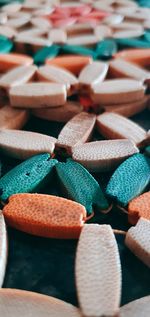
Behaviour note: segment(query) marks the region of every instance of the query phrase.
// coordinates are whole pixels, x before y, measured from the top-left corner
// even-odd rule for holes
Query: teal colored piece
[[[149,156],[150,158],[150,146],[147,146],[145,149],[145,154]]]
[[[13,42],[11,41],[6,37],[2,35],[0,35],[0,54],[7,53],[8,53],[12,50],[13,46]]]
[[[150,32],[149,31],[145,31],[144,36],[145,40],[149,42],[150,42]]]
[[[81,55],[90,56],[94,59],[96,58],[96,54],[95,54],[94,50],[86,48],[87,47],[72,45],[68,45],[66,44],[61,47],[61,52],[67,54],[76,54]]]
[[[113,55],[117,53],[117,46],[116,42],[112,39],[106,39],[102,41],[97,44],[95,52],[96,53],[96,57],[99,59],[103,59],[105,60],[110,59]]]
[[[79,203],[85,206],[88,216],[92,214],[93,210],[93,205],[95,205],[101,210],[108,210],[109,206],[109,205],[98,183],[94,178],[83,166],[78,163],[77,163],[70,159],[68,159],[66,163],[58,163],[56,166],[57,173],[59,178],[69,197]]]
[[[150,43],[147,42],[147,41],[139,39],[134,38],[130,39],[132,38],[124,38],[122,39],[116,39],[116,41],[119,45],[119,46],[123,47],[140,48],[150,48]]]
[[[122,163],[117,169],[112,176],[107,186],[106,190],[106,194],[120,205],[122,206],[126,206],[129,202],[131,200],[142,193],[149,183],[150,181],[150,160],[147,158],[142,154],[139,153],[132,156]]]
[[[45,60],[48,58],[54,58],[58,55],[60,48],[60,47],[56,45],[52,45],[48,47],[45,47],[36,52],[36,53],[33,58],[34,59],[34,63],[39,65],[44,64]]]
[[[0,179],[0,199],[4,201],[6,201],[12,194],[21,193],[35,192],[36,191],[44,185],[47,180],[48,180],[53,168],[57,163],[57,160],[51,159],[50,158],[50,154],[44,153],[46,154],[42,154],[34,156],[15,167]]]

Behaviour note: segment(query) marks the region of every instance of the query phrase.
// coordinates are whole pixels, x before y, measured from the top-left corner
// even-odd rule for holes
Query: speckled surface
[[[74,304],[78,306],[75,287],[74,265],[77,242],[72,240],[68,241],[39,238],[25,234],[21,232],[8,228],[9,248],[9,254],[4,287],[15,288],[33,291],[53,296]],[[130,252],[124,245],[124,236],[117,236],[118,243],[120,252],[123,272],[122,305],[134,299],[150,294],[150,278],[149,269],[132,254]],[[113,228],[125,230],[129,227],[127,220],[127,215],[122,213],[118,209],[113,209],[108,215],[102,215],[98,212],[91,222],[104,223],[110,223]],[[44,121],[37,119],[31,119],[25,128],[28,130],[36,131],[48,134],[57,137],[60,130],[63,125]],[[134,121],[140,124],[147,129],[150,128],[150,114],[146,111],[133,118]],[[61,195],[61,190],[57,191],[58,185],[56,180],[50,184],[42,192]],[[12,166],[16,165],[16,161],[11,159],[2,158],[2,172],[9,170]],[[105,188],[111,174],[99,175],[95,176]],[[93,138],[96,139],[97,135]]]

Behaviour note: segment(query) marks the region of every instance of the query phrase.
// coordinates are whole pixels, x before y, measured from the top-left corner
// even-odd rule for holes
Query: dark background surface
[[[74,266],[77,241],[69,240],[60,240],[48,239],[31,236],[10,228],[8,228],[9,246],[8,264],[5,278],[4,287],[28,290],[53,296],[78,306],[75,285],[75,281]],[[124,245],[124,236],[117,235],[117,239],[122,263],[122,296],[121,305],[130,301],[150,294],[150,270],[132,254]],[[127,220],[127,215],[114,208],[110,213],[104,216],[98,212],[95,217],[91,219],[91,222],[100,223],[107,223],[111,224],[113,228],[118,229],[127,230],[129,227]],[[34,118],[31,118],[25,128],[26,130],[39,132],[55,136],[57,136],[63,125]],[[150,113],[146,111],[132,118],[136,122],[147,129],[150,127]],[[57,184],[57,179],[55,178],[52,183],[40,192],[62,195]],[[4,173],[18,163],[17,161],[3,157],[2,160],[2,173]],[[104,189],[109,179],[110,175],[106,174],[95,175]],[[95,132],[94,139],[100,138]]]

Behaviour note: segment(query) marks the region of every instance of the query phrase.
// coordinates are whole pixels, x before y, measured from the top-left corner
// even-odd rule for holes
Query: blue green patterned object
[[[103,40],[97,44],[95,52],[96,54],[96,58],[100,59],[104,59],[105,60],[110,59],[113,55],[117,53],[117,45],[115,41],[116,40],[110,39],[107,39]]]
[[[8,53],[12,50],[13,46],[13,42],[6,37],[2,35],[0,35],[0,54]]]
[[[50,45],[52,46],[44,47],[36,52],[34,56],[33,55],[34,63],[38,65],[44,64],[45,60],[48,58],[53,58],[57,56],[59,52],[60,48],[58,45]]]
[[[149,156],[150,158],[150,146],[147,146],[145,149],[145,154]]]
[[[142,154],[139,153],[132,156],[125,161],[119,166],[110,179],[106,189],[106,193],[111,199],[116,200],[118,204],[122,206],[126,206],[129,202],[131,200],[142,193],[149,183],[150,181],[150,160],[147,158]]]
[[[45,153],[45,154],[36,155],[18,165],[6,174],[0,179],[0,198],[2,201],[6,201],[12,194],[21,193],[35,192],[36,191],[43,186],[51,173],[53,168],[57,162],[57,160],[51,159],[49,154]]]
[[[150,43],[148,41],[140,39],[141,38],[119,38],[121,39],[116,39],[116,42],[120,45],[118,46],[124,47],[139,48],[150,48]]]
[[[75,54],[80,55],[91,56],[94,60],[96,56],[96,55],[95,51],[91,49],[87,48],[83,46],[73,45],[66,44],[61,47],[61,52],[67,54]]]
[[[56,166],[57,174],[69,197],[77,202],[78,202],[85,206],[88,216],[92,214],[93,210],[93,205],[95,205],[101,210],[107,210],[109,209],[109,205],[98,183],[94,178],[83,166],[78,163],[77,163],[70,159],[68,159],[66,163],[58,163]]]

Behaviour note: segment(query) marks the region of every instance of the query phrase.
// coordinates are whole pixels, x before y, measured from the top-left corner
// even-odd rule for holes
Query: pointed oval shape
[[[140,217],[142,217],[148,220],[150,220],[150,191],[148,191],[141,195],[136,198],[135,198],[131,201],[130,202],[128,206],[128,219],[131,224],[136,224]]]
[[[49,316],[58,317],[81,317],[79,310],[74,306],[70,304],[56,298],[32,292],[14,289],[10,289],[4,288],[6,289],[0,289],[0,313],[5,317],[10,317],[14,316],[16,317],[20,317],[20,311],[22,317],[25,317],[31,315],[38,317],[51,317]]]
[[[66,86],[67,91],[69,95],[76,92],[78,87],[78,79],[70,72],[59,67],[52,65],[46,65],[39,67],[39,68],[37,72],[37,76],[40,81],[53,82],[63,84]]]
[[[149,267],[150,267],[150,240],[149,236],[150,228],[150,221],[143,218],[140,218],[135,227],[131,227],[128,231],[126,235],[125,242],[126,246],[142,261]]]
[[[118,312],[119,308],[120,299],[121,293],[121,266],[120,262],[118,249],[114,234],[110,226],[108,225],[88,224],[83,227],[79,240],[77,248],[75,271],[77,292],[78,296],[79,303],[83,314],[87,317],[91,317],[92,316],[96,317],[103,316],[114,316]]]
[[[67,122],[73,118],[75,116],[83,111],[83,107],[78,103],[73,101],[69,101],[69,100],[63,105],[65,106],[57,107],[57,108],[55,107],[39,109],[34,109],[32,112],[35,116],[46,120],[60,122]]]
[[[62,185],[70,198],[81,204],[85,206],[87,213],[88,216],[92,214],[94,205],[98,207],[101,211],[106,211],[110,208],[109,204],[102,191],[99,184],[98,183],[94,178],[84,167],[70,159],[65,163],[58,163],[56,167],[57,173]]]
[[[29,115],[28,111],[24,109],[15,109],[11,107],[8,105],[5,106],[1,108],[0,109],[0,129],[21,129],[26,123],[28,121]]]
[[[78,75],[83,67],[84,67],[88,64],[92,62],[92,58],[90,56],[74,55],[68,55],[70,54],[62,56],[61,57],[57,57],[53,59],[46,59],[46,62],[44,62],[48,65],[56,65],[56,66],[64,68],[68,70],[73,73],[73,74]]]
[[[11,196],[7,205],[3,209],[3,213],[7,224],[17,229],[30,234],[45,237],[63,239],[74,239],[78,238],[85,220],[86,220],[86,210],[82,205],[67,199],[60,197],[48,195],[40,194],[17,194]]]
[[[132,78],[135,79],[143,81],[141,82],[147,81],[147,83],[150,82],[150,72],[149,72],[137,65],[136,65],[133,63],[120,59],[114,59],[114,60],[110,62],[110,72],[113,77],[119,77],[117,78],[124,77]]]
[[[99,132],[105,137],[109,139],[128,139],[134,142],[136,146],[140,146],[144,140],[145,141],[147,138],[147,134],[146,130],[145,130],[137,124],[131,120],[124,117],[116,113],[106,112],[101,115],[97,116],[97,127]]]
[[[46,135],[38,133],[27,131],[25,131],[4,129],[0,131],[0,150],[4,153],[10,156],[20,159],[26,159],[32,156],[40,153],[44,153],[44,152],[52,154],[54,150],[56,141],[56,138]]]
[[[9,39],[6,37],[2,35],[0,35],[0,54],[3,54],[8,53],[12,50],[13,46],[13,42]]]
[[[37,69],[38,68],[34,65],[29,65],[31,66],[20,66],[15,68],[11,70],[5,74],[0,78],[0,88],[8,89],[15,86],[23,84],[33,79],[35,73]]]
[[[72,157],[74,160],[81,164],[86,168],[91,171],[96,172],[100,172],[109,171],[115,168],[122,162],[130,156],[134,154],[139,152],[138,148],[134,145],[134,143],[129,140],[108,140],[106,141],[101,141],[89,142],[82,145],[76,146],[73,148]]]
[[[66,88],[64,84],[52,83],[44,83],[39,82],[41,83],[29,83],[21,85],[16,87],[12,87],[9,92],[10,102],[13,107],[30,108],[55,107],[60,106],[64,104],[65,104],[67,95],[66,92]]]
[[[80,112],[82,113],[78,114],[69,121],[68,122],[63,128],[58,136],[58,140],[56,144],[57,148],[63,148],[68,152],[66,153],[70,153],[72,152],[72,148],[78,144],[81,144],[85,142],[89,139],[91,135],[95,125],[96,117],[94,114],[90,114],[85,112]]]
[[[96,84],[93,87],[91,96],[93,101],[102,105],[115,104],[120,104],[120,102],[125,103],[129,103],[133,102],[138,101],[144,97],[145,90],[145,86],[143,85],[141,81],[130,79],[124,79],[120,78],[122,79],[113,79],[107,80],[101,83],[100,85]]]
[[[33,63],[33,59],[30,57],[26,55],[22,54],[15,53],[12,53],[8,54],[0,54],[0,72],[5,72],[15,67],[23,65],[26,66],[32,65]]]
[[[0,179],[0,198],[2,201],[6,201],[9,197],[10,196],[16,193],[30,192],[34,192],[35,191],[44,185],[50,176],[51,172],[52,172],[53,168],[57,162],[57,160],[50,159],[50,154],[45,153],[47,154],[42,154],[36,155],[32,157],[20,164],[15,167],[6,174]]]
[[[149,317],[150,311],[150,296],[146,296],[146,297],[141,298],[131,302],[125,305],[120,308],[120,312],[119,316],[122,317]]]
[[[100,62],[94,62],[84,67],[79,75],[79,81],[81,88],[82,89],[87,88],[91,89],[95,84],[100,84],[105,78],[107,74],[108,70],[108,66],[106,63]]]
[[[150,160],[143,155],[144,154],[137,153],[139,154],[135,154],[123,162],[116,170],[110,179],[106,189],[106,194],[113,199],[117,201],[119,205],[124,206],[126,206],[132,199],[141,194],[148,185],[150,181]]]
[[[34,61],[34,63],[40,65],[40,64],[44,64],[44,63],[47,58],[51,59],[55,58],[58,54],[60,49],[59,46],[55,45],[49,45],[51,46],[44,47],[36,52],[33,57]]]
[[[142,66],[146,66],[150,65],[150,48],[132,48],[134,49],[129,49],[123,50],[119,52],[115,55],[115,58],[120,58],[137,64]]]
[[[117,53],[117,46],[116,42],[112,39],[105,39],[101,41],[97,44],[96,48],[96,52],[97,58],[108,59],[109,59],[114,55]]]
[[[4,218],[1,211],[0,212],[0,288],[2,287],[5,275],[7,261],[8,247],[7,234],[6,227],[5,223]]]

